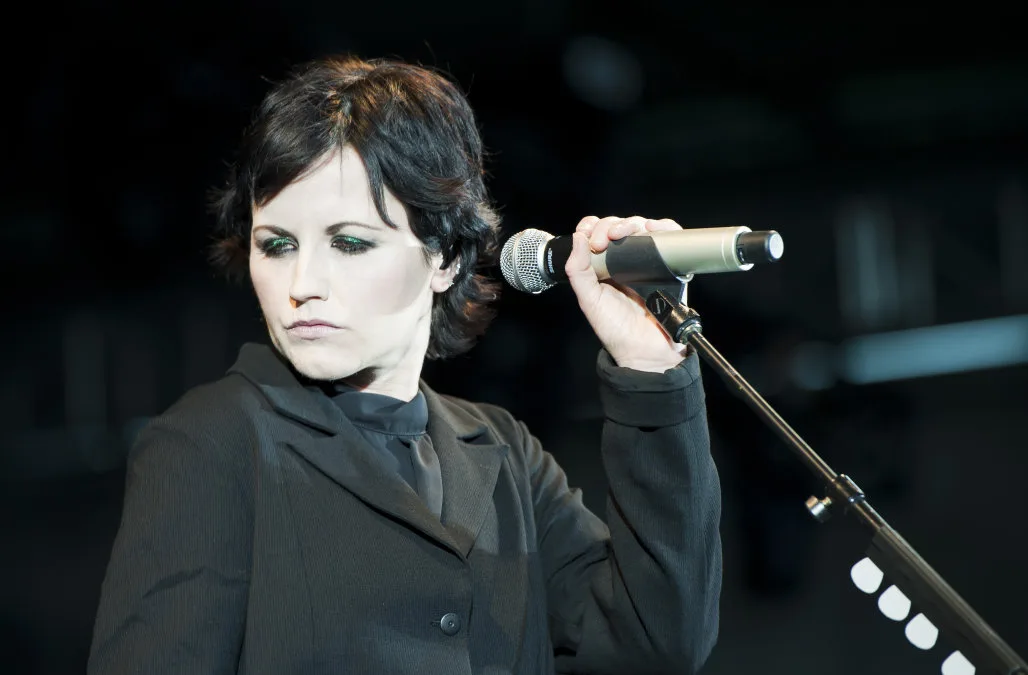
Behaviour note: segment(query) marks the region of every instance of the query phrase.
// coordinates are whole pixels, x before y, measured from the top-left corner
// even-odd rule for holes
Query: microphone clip
[[[685,300],[687,283],[682,281],[679,295],[681,299],[677,300],[667,293],[667,288],[653,288],[645,298],[646,307],[676,343],[686,344],[692,335],[702,332],[702,325],[700,321],[700,315],[694,310],[686,305]]]

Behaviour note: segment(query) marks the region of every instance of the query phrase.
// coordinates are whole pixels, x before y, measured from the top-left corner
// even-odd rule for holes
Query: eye
[[[265,256],[272,257],[280,257],[296,247],[288,237],[272,237],[258,242],[258,247]]]
[[[375,244],[371,242],[352,236],[337,236],[332,241],[332,246],[347,254],[358,254],[374,248]]]

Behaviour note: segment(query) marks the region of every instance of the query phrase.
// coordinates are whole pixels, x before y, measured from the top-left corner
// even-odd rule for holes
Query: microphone
[[[628,236],[610,243],[606,251],[592,254],[592,266],[600,280],[609,279],[623,284],[642,283],[666,283],[676,278],[687,282],[694,274],[747,271],[757,263],[774,262],[780,259],[784,251],[784,239],[775,231],[753,231],[745,225],[650,232]],[[501,271],[508,284],[521,291],[538,294],[567,279],[564,268],[572,249],[572,235],[555,236],[537,229],[526,229],[510,237],[504,245],[501,254]]]

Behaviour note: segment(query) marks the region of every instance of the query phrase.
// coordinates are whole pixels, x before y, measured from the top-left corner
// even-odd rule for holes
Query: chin
[[[279,349],[296,370],[304,376],[312,380],[327,381],[339,380],[350,377],[362,369],[359,359],[355,358],[352,350],[342,349],[337,345],[327,344],[320,341],[308,343],[287,343]]]

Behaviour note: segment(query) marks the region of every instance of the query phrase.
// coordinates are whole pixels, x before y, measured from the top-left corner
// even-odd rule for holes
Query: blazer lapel
[[[495,443],[482,422],[437,394],[422,382],[421,390],[425,394],[429,410],[428,431],[439,459],[443,491],[442,522],[453,538],[461,554],[466,557],[472,549],[492,504],[499,472],[509,450],[509,445]]]
[[[288,443],[290,447],[318,470],[373,509],[399,520],[455,551],[461,550],[459,543],[427,507],[419,496],[400,478],[390,473],[374,451],[354,428],[352,431],[324,437],[311,437]]]
[[[398,519],[456,551],[461,549],[447,530],[410,487],[400,478],[391,474],[375,452],[337,406],[327,397],[305,388],[281,356],[269,346],[250,343],[243,346],[236,364],[228,370],[246,378],[262,392],[277,413],[320,431],[323,435],[294,436],[285,443],[312,466],[372,508]]]
[[[494,443],[482,422],[433,391],[422,381],[421,385],[429,410],[428,432],[439,459],[443,492],[441,519],[431,513],[417,494],[401,479],[390,473],[358,431],[327,396],[320,396],[304,387],[284,360],[275,350],[264,345],[245,344],[230,371],[244,377],[260,389],[276,412],[320,431],[323,435],[291,439],[287,444],[318,470],[371,507],[406,523],[465,557],[471,550],[491,505],[499,470],[508,450],[508,445]]]

